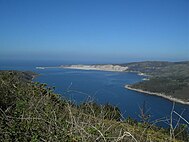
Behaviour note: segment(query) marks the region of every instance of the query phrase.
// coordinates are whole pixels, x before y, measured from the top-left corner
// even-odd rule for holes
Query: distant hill
[[[161,93],[186,101],[189,101],[189,61],[179,62],[172,62],[152,61],[146,61],[144,62],[137,62],[125,64],[122,64],[122,66],[127,66],[129,71],[144,73],[150,76],[149,79],[132,85],[130,87],[137,89],[141,89],[145,91],[147,91]]]
[[[125,64],[121,64],[122,66],[126,66],[128,67],[128,71],[140,72],[145,73],[149,75],[160,76],[167,76],[169,74],[176,73],[178,76],[178,73],[184,75],[189,74],[189,61],[179,62],[174,62],[152,61],[145,61],[143,62],[134,62]]]

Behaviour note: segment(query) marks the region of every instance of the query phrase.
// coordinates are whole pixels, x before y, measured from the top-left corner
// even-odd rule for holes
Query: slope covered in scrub
[[[170,134],[170,130],[156,127],[147,123],[140,123],[129,118],[123,121],[120,120],[120,114],[119,109],[108,104],[106,105],[99,105],[93,102],[87,102],[78,106],[54,93],[52,88],[50,88],[43,84],[32,82],[31,80],[35,74],[30,72],[8,71],[0,71],[0,140],[5,141],[54,141],[60,141],[75,142],[79,141],[83,142],[100,141],[113,141],[134,142],[138,141],[142,142],[159,141],[165,142],[166,141],[188,141],[188,135],[185,126],[179,127],[179,129],[175,130],[174,136]]]

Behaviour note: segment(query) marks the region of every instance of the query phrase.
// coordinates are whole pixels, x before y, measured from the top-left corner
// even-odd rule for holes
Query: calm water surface
[[[124,86],[126,84],[131,84],[142,80],[144,78],[134,73],[113,72],[99,71],[73,70],[75,69],[52,69],[36,70],[34,66],[1,66],[0,70],[1,69],[29,70],[35,71],[41,75],[34,80],[42,83],[46,83],[50,86],[55,86],[55,92],[60,94],[65,97],[74,101],[78,104],[89,99],[89,97],[95,101],[100,104],[104,104],[109,103],[118,106],[122,113],[124,117],[130,116],[135,119],[140,120],[139,116],[140,112],[139,108],[145,101],[148,111],[151,116],[151,121],[157,119],[164,117],[170,117],[170,112],[172,108],[172,102],[169,101],[160,97],[147,95],[137,92],[125,89]],[[187,120],[189,120],[189,105],[176,104],[175,109],[179,114],[183,113],[182,116]],[[159,125],[165,126],[168,124],[164,123],[159,123]],[[175,115],[174,117],[176,120],[177,118]]]

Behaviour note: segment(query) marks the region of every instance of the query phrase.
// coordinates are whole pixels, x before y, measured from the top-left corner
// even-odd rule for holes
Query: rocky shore
[[[187,101],[182,100],[177,98],[173,98],[172,96],[164,95],[166,94],[152,92],[148,91],[143,91],[145,90],[133,88],[128,85],[125,85],[125,88],[130,90],[142,93],[150,95],[153,95],[161,97],[169,100],[175,102],[187,105],[189,105],[189,102]]]

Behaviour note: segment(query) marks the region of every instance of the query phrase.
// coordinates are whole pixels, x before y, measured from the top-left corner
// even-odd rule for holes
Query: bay
[[[100,104],[106,104],[108,103],[115,106],[119,107],[123,115],[126,119],[129,116],[139,121],[141,120],[139,116],[140,112],[140,108],[145,102],[148,112],[146,113],[150,115],[150,121],[158,120],[165,117],[169,118],[172,109],[173,103],[170,101],[163,98],[157,96],[153,96],[133,91],[125,89],[124,86],[126,84],[131,84],[142,80],[144,76],[140,76],[135,73],[114,72],[100,71],[92,71],[69,69],[54,69],[37,70],[41,75],[34,80],[42,83],[46,83],[51,86],[55,86],[55,92],[70,100],[74,101],[77,104],[87,101],[92,100]],[[176,103],[175,107],[175,111],[181,114],[187,120],[189,120],[189,106]],[[169,125],[167,121],[164,121],[157,124],[165,127]],[[179,118],[175,115],[174,115],[175,123]],[[179,122],[184,123],[182,120]]]
[[[142,80],[145,77],[140,76],[135,73],[117,72],[97,71],[89,70],[91,71],[84,70],[66,69],[56,68],[52,68],[41,70],[37,70],[35,65],[10,65],[9,66],[3,65],[0,66],[0,70],[20,70],[25,71],[29,70],[41,74],[33,80],[35,81],[48,84],[48,86],[53,86],[56,88],[54,92],[59,94],[64,98],[74,101],[77,104],[87,101],[92,100],[100,104],[106,104],[108,103],[112,105],[117,106],[120,110],[124,118],[126,118],[129,116],[139,121],[141,120],[139,116],[140,112],[140,108],[145,102],[148,112],[146,113],[150,115],[150,121],[152,122],[159,119],[164,118],[169,118],[172,108],[173,103],[170,101],[160,97],[148,95],[141,93],[125,89],[124,86],[126,84],[131,84]],[[175,105],[175,111],[183,115],[181,116],[187,120],[189,120],[189,105],[185,105],[177,103]],[[164,121],[157,123],[156,125],[167,127],[169,126],[168,122],[164,120]],[[175,124],[178,119],[178,117],[174,114],[173,118],[175,119]],[[186,123],[182,120],[180,120],[181,123]]]

